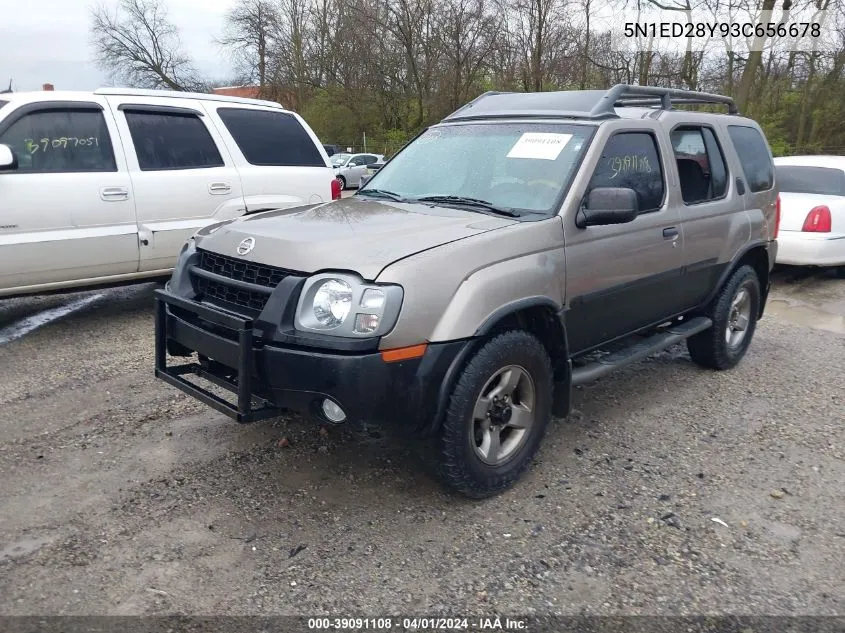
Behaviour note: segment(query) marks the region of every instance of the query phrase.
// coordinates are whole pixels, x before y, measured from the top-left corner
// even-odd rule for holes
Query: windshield
[[[366,195],[368,190],[379,190],[391,192],[406,200],[434,196],[452,196],[484,201],[495,207],[545,214],[555,212],[560,196],[572,179],[594,128],[590,126],[549,123],[499,123],[446,124],[431,128],[412,142],[374,175],[358,193]]]
[[[796,166],[776,165],[777,182],[779,190],[783,192],[845,196],[845,170],[823,167]]]
[[[344,164],[352,155],[348,153],[340,153],[334,155],[330,157],[333,166],[340,166]]]

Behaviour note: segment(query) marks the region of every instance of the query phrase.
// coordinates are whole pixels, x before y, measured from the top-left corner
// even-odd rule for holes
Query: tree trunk
[[[802,91],[800,112],[798,119],[798,126],[795,144],[797,149],[800,151],[806,143],[806,135],[807,125],[810,114],[814,81],[816,70],[816,65],[817,53],[814,51],[810,53],[808,62],[809,66],[808,74]]]
[[[751,92],[762,57],[762,50],[765,45],[768,38],[764,32],[763,36],[754,35],[752,49],[749,53],[748,58],[742,73],[736,99],[738,109],[742,112],[746,109]],[[775,0],[763,0],[762,5],[762,12],[769,12],[773,11],[775,4]],[[783,6],[784,16],[786,16],[792,5],[792,0],[783,0]]]
[[[590,43],[590,22],[591,0],[586,0],[585,4],[586,18],[586,26],[584,50],[583,49],[581,64],[581,76],[579,86],[580,90],[585,90],[587,85],[587,81],[589,65]]]

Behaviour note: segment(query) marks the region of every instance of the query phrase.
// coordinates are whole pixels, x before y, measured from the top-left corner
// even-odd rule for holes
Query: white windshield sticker
[[[560,153],[573,136],[569,134],[545,133],[524,133],[511,149],[507,155],[508,158],[525,158],[549,160],[556,160]]]

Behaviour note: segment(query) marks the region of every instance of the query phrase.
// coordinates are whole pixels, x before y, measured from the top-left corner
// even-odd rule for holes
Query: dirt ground
[[[512,491],[490,500],[472,503],[443,493],[405,442],[366,426],[320,428],[309,421],[282,418],[241,427],[152,377],[154,285],[70,295],[0,301],[0,614],[132,614],[149,613],[359,615],[463,613],[658,614],[843,614],[845,602],[845,282],[825,274],[779,273],[767,314],[744,361],[733,372],[715,373],[694,367],[682,347],[658,355],[577,392],[573,416],[554,422],[535,465]],[[44,312],[71,304],[69,314]]]

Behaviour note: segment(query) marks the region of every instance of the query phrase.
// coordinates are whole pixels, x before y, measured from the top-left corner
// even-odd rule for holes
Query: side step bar
[[[706,317],[698,317],[672,325],[664,331],[648,337],[624,349],[612,353],[596,361],[581,367],[573,368],[572,375],[572,386],[582,385],[596,380],[620,368],[643,359],[650,355],[661,351],[707,329],[712,326],[712,320]]]

